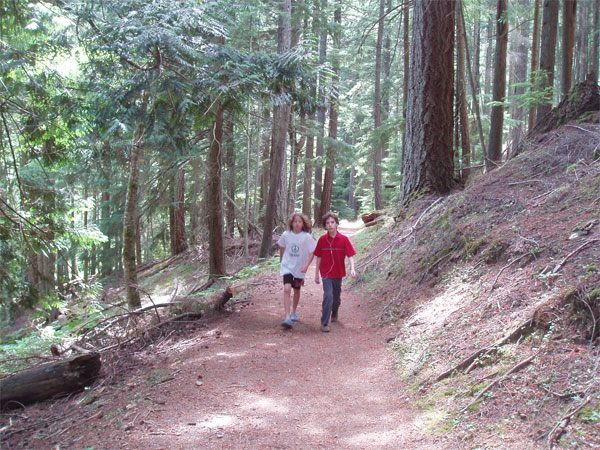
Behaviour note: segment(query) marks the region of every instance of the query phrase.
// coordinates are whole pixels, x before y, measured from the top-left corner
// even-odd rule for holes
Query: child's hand
[[[308,268],[306,265],[302,267],[301,270],[302,273],[306,273],[308,269]]]
[[[317,272],[315,276],[315,282],[316,284],[320,284],[320,280],[318,272]]]
[[[351,270],[351,276],[352,278],[356,278],[356,272],[353,270]]]

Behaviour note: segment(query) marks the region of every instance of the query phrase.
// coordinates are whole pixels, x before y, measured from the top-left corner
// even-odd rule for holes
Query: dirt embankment
[[[381,321],[398,329],[394,344],[403,382],[410,388],[412,402],[424,412],[429,427],[468,447],[501,448],[547,448],[559,444],[572,448],[591,448],[600,445],[600,378],[598,338],[600,326],[600,125],[571,123],[538,138],[525,146],[524,152],[491,173],[471,180],[468,186],[444,199],[424,198],[379,231],[366,231],[363,237],[369,256],[362,259],[362,284],[379,299],[374,307]]]

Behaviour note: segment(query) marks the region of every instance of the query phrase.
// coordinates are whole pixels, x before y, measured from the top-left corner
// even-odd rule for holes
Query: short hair
[[[334,213],[330,212],[327,212],[322,218],[322,226],[324,227],[326,226],[326,222],[329,218],[333,218],[338,225],[339,225],[339,220],[338,216]]]
[[[303,231],[310,233],[312,229],[312,226],[307,216],[303,214],[299,213],[293,213],[290,217],[287,222],[288,228],[291,231],[293,231],[293,222],[296,217],[300,217],[302,219],[303,223]]]

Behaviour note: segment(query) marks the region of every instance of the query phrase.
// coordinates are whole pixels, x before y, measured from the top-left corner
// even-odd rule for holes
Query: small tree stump
[[[101,367],[100,355],[96,353],[87,353],[68,359],[39,366],[0,380],[0,407],[2,408],[31,403],[66,394],[83,389],[88,384],[98,375]]]

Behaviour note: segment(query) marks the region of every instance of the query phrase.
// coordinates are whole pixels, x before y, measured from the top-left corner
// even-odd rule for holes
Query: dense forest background
[[[259,256],[269,256],[274,236],[292,211],[301,211],[315,221],[330,208],[349,220],[361,212],[396,207],[430,191],[445,193],[468,178],[472,170],[491,170],[518,152],[520,142],[579,81],[598,81],[598,0],[412,1],[291,0],[273,1],[78,1],[32,2],[0,1],[0,168],[0,309],[2,322],[10,322],[22,308],[37,308],[51,315],[75,287],[97,292],[106,283],[124,278],[130,307],[141,305],[135,269],[148,262],[191,249],[208,252],[207,277],[227,275],[224,241],[238,239],[247,256],[260,245]]]

